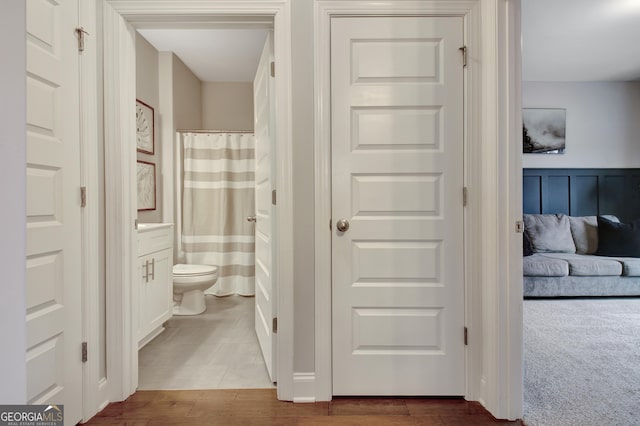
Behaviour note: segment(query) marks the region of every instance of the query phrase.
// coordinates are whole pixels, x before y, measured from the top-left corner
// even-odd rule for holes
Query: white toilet
[[[173,315],[197,315],[203,313],[206,309],[204,291],[211,287],[216,283],[218,276],[218,270],[217,266],[205,265],[177,264],[173,266],[173,296],[174,302]]]

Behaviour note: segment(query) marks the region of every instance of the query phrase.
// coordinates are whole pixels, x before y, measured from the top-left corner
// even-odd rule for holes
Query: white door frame
[[[522,418],[522,305],[521,240],[513,225],[521,216],[521,178],[520,83],[520,0],[418,0],[404,1],[338,0],[316,0],[315,5],[315,196],[316,210],[315,223],[316,255],[315,259],[316,361],[316,400],[332,399],[331,348],[331,234],[327,225],[331,218],[331,175],[330,22],[333,17],[345,16],[442,15],[463,17],[468,59],[465,75],[465,185],[468,189],[469,201],[465,214],[465,322],[469,332],[466,360],[466,399],[480,401],[496,418]]]
[[[135,391],[138,383],[137,366],[137,336],[133,329],[133,295],[131,283],[137,282],[133,261],[136,252],[134,221],[136,216],[135,171],[135,49],[133,25],[205,24],[215,21],[229,22],[229,17],[234,17],[236,23],[258,16],[274,19],[274,56],[277,63],[276,86],[276,133],[278,198],[277,233],[278,262],[277,269],[279,318],[277,368],[279,372],[278,399],[293,400],[293,275],[292,194],[291,45],[290,0],[214,0],[204,1],[178,0],[158,2],[150,1],[104,0],[104,15],[105,147],[107,255],[107,352],[110,395],[110,401],[124,400]]]
[[[100,282],[105,278],[101,276],[100,260],[102,239],[100,225],[100,188],[101,154],[99,150],[102,135],[101,120],[99,120],[100,102],[98,77],[99,49],[97,0],[82,0],[80,4],[80,24],[88,33],[95,35],[85,37],[85,48],[80,57],[80,85],[81,107],[80,117],[81,169],[81,185],[87,188],[86,208],[82,209],[82,249],[83,329],[83,341],[87,343],[88,353],[87,361],[83,365],[83,421],[87,421],[108,404],[109,400],[107,378],[102,376],[100,369],[101,336],[104,324],[100,318],[104,302],[100,295]]]

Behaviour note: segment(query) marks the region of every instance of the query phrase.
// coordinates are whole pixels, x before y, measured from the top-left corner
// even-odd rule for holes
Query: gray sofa
[[[540,297],[620,296],[640,296],[640,258],[620,257],[607,257],[594,255],[598,247],[597,216],[573,217],[562,215],[524,215],[525,231],[530,239],[534,251],[533,255],[523,257],[524,296],[529,298]],[[611,220],[617,221],[616,217],[606,216]]]

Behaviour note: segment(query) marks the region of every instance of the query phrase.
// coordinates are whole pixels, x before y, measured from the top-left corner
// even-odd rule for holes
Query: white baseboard
[[[316,402],[315,391],[315,373],[294,373],[293,378],[293,403],[311,403]]]

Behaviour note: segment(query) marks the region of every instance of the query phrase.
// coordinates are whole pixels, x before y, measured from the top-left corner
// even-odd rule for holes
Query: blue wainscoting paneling
[[[523,169],[523,212],[531,214],[542,214],[562,213],[574,216],[582,216],[611,214],[617,216],[622,222],[628,222],[640,217],[640,169]]]
[[[559,213],[570,215],[571,210],[570,193],[570,180],[569,176],[553,175],[549,175],[547,178],[547,188],[553,188],[553,190],[548,190],[542,193],[542,197],[543,203],[542,210],[542,214]]]
[[[541,176],[527,176],[526,173],[523,177],[523,210],[525,213],[534,212],[541,212],[542,208],[541,191]]]

